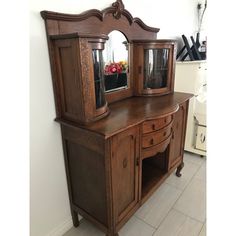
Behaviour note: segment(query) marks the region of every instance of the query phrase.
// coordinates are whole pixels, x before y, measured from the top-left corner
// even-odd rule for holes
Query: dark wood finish
[[[182,162],[177,168],[176,172],[176,176],[179,177],[181,177],[183,175],[180,173],[184,166],[184,162]]]
[[[126,216],[128,212],[138,204],[138,180],[139,146],[139,131],[138,127],[134,127],[127,130],[116,135],[112,139],[112,172],[113,194],[113,198],[114,206],[113,204],[114,212],[115,222],[118,223]]]
[[[159,28],[156,28],[148,26],[140,19],[131,15],[131,13],[124,8],[124,4],[119,0],[109,7],[101,11],[94,9],[84,12],[80,14],[67,14],[49,11],[41,11],[41,15],[45,22],[48,40],[48,44],[53,78],[55,80],[56,75],[54,74],[54,70],[53,66],[54,64],[52,47],[51,42],[49,39],[51,35],[61,35],[77,33],[80,35],[83,34],[90,34],[91,32],[96,35],[100,35],[103,34],[107,35],[114,30],[118,30],[122,32],[126,37],[129,42],[136,39],[156,39]],[[130,81],[129,83],[130,87],[124,90],[106,93],[106,99],[108,103],[116,101],[124,98],[133,96],[133,77],[131,72],[129,77]],[[130,61],[132,61],[132,48],[129,52]],[[130,69],[132,70],[131,65]]]
[[[171,123],[170,125],[163,129],[159,131],[154,132],[143,136],[142,139],[142,148],[146,148],[154,146],[160,143],[166,139],[171,135],[171,129],[172,131]]]
[[[188,107],[188,102],[192,95],[184,93],[174,93],[175,42],[170,40],[155,40],[159,29],[146,26],[139,18],[135,18],[126,10],[121,0],[117,0],[112,6],[102,11],[92,10],[76,15],[44,11],[40,13],[45,21],[48,43],[57,116],[55,120],[61,124],[63,148],[71,211],[74,226],[79,227],[78,213],[101,229],[108,236],[118,236],[118,232],[135,212],[153,193],[173,171],[177,168],[176,176],[181,176],[180,172],[183,167],[183,153]],[[106,98],[108,102],[99,108],[96,108],[92,49],[102,50],[108,34],[113,30],[119,30],[127,37],[129,52],[129,88],[117,92],[107,93]],[[148,92],[143,89],[143,80],[142,75],[143,48],[170,48],[167,88],[153,89]]]
[[[174,89],[174,78],[176,51],[176,41],[172,40],[134,40],[132,41],[133,47],[133,63],[134,67],[133,70],[134,78],[136,78],[134,81],[134,85],[135,95],[140,96],[145,96],[143,95],[149,96],[153,95],[158,96],[173,93]],[[145,89],[144,86],[144,62],[145,64],[144,51],[146,49],[169,49],[168,62],[167,79],[167,83],[166,87],[155,89]]]
[[[171,135],[169,135],[165,140],[155,145],[148,148],[142,148],[141,155],[142,159],[146,158],[150,158],[149,157],[154,155],[160,152],[164,152],[165,150],[169,144],[171,139]]]
[[[185,138],[186,128],[187,120],[188,106],[188,102],[186,102],[181,104],[179,109],[175,114],[174,116],[173,129],[171,144],[171,153],[169,161],[169,167],[171,167],[177,162],[183,159],[183,154]]]
[[[68,35],[54,35],[49,38],[52,46],[52,52],[54,56],[54,60],[55,64],[53,66],[55,70],[54,85],[55,83],[55,96],[57,108],[57,117],[81,123],[87,123],[101,118],[109,114],[109,111],[106,103],[100,108],[96,108],[95,88],[94,81],[94,74],[92,58],[92,49],[101,49],[104,47],[104,43],[107,37],[103,35],[98,36],[92,35],[85,35],[72,34]]]
[[[142,128],[142,130],[143,134],[148,133],[159,130],[168,125],[170,125],[173,119],[173,116],[169,115],[170,116],[166,116],[162,118],[152,120],[144,122]]]
[[[62,121],[62,133],[64,145],[66,165],[71,203],[73,209],[72,214],[74,221],[74,225],[78,226],[74,211],[78,212],[84,217],[90,220],[106,233],[114,236],[118,231],[127,221],[132,215],[151,195],[161,184],[183,161],[181,149],[183,146],[176,147],[179,142],[174,143],[175,139],[181,139],[181,146],[184,139],[184,131],[185,125],[178,126],[177,130],[183,128],[182,132],[178,133],[175,128],[178,122],[187,117],[187,111],[188,99],[192,96],[189,94],[175,93],[168,96],[148,98],[134,97],[111,104],[111,115],[88,126],[74,125],[69,122]],[[168,132],[167,139],[162,140],[161,136],[158,144],[143,149],[141,140],[149,135],[158,134],[162,134]],[[154,132],[142,133],[150,130],[145,128],[151,123],[158,124]],[[144,118],[145,111],[140,112],[140,108],[148,110],[147,106],[149,109]],[[127,121],[124,128],[122,121]],[[173,134],[175,129],[175,138],[173,142]],[[173,153],[179,157],[172,157]],[[150,157],[155,158],[149,162]],[[180,173],[180,166],[177,173]],[[133,104],[137,104],[135,108]]]
[[[176,93],[164,96],[158,97],[134,97],[119,101],[109,105],[110,112],[109,116],[85,126],[83,127],[89,130],[100,134],[108,138],[113,135],[117,133],[127,129],[129,127],[140,124],[145,121],[150,121],[165,117],[174,113],[179,109],[179,104],[188,100],[193,96],[190,94],[184,93],[180,93],[176,92]],[[68,122],[62,119],[58,119],[59,122]],[[70,122],[71,125],[78,126],[78,124]]]

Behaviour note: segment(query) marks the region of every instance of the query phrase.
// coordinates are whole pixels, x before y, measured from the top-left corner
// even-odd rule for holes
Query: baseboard
[[[73,225],[71,217],[69,218],[62,223],[57,227],[52,230],[51,232],[46,235],[47,236],[61,236],[65,233],[71,228],[72,228]]]

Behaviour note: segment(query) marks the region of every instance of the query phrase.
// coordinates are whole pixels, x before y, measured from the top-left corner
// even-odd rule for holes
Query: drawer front
[[[149,121],[147,121],[143,123],[142,130],[143,134],[153,132],[159,130],[163,128],[171,123],[173,119],[172,115],[171,115],[161,118]]]
[[[167,127],[158,131],[154,132],[151,133],[142,137],[142,148],[146,148],[154,146],[160,143],[166,139],[168,138],[171,133],[171,125],[168,125]]]
[[[154,146],[147,148],[143,148],[141,152],[141,158],[143,159],[148,158],[157,154],[157,153],[164,152],[169,144],[170,144],[171,139],[172,135],[169,135],[165,140],[158,144]]]

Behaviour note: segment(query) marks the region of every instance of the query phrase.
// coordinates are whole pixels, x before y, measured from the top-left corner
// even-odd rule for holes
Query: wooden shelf
[[[142,171],[142,199],[143,199],[155,190],[165,178],[167,173],[166,171],[154,165],[152,165],[145,161],[147,159],[143,160]]]

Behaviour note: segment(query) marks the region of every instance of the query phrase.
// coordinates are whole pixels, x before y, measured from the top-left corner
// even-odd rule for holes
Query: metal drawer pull
[[[164,131],[163,136],[166,136],[167,133],[165,132]]]
[[[155,124],[152,124],[152,129],[155,130],[156,128]]]

